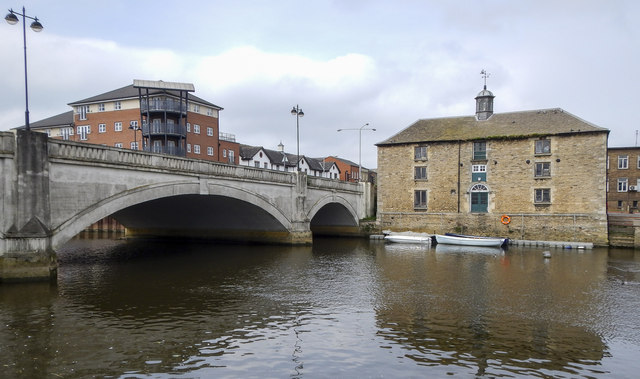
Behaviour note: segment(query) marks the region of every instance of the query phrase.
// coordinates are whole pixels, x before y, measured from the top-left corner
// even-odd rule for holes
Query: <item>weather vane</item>
[[[486,85],[487,79],[490,75],[485,69],[482,69],[480,73],[482,76],[484,80],[484,89],[486,89]]]

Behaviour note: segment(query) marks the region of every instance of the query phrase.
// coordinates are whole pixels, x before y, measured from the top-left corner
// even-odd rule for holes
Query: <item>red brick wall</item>
[[[113,147],[117,143],[122,143],[123,148],[130,148],[131,142],[134,142],[134,132],[129,129],[130,121],[138,121],[139,124],[140,116],[139,109],[129,109],[125,110],[97,112],[87,113],[87,120],[80,120],[78,114],[74,115],[75,128],[74,133],[71,139],[75,141],[105,145]],[[78,126],[83,126],[90,125],[90,132],[86,141],[80,141],[80,135],[77,134]],[[116,133],[114,124],[117,122],[122,122],[122,131]],[[106,128],[106,133],[99,133],[99,124],[105,124]],[[136,137],[136,141],[140,142],[141,134],[139,130]]]
[[[190,112],[188,112],[187,119],[190,125],[190,129],[187,133],[186,143],[191,145],[191,152],[187,151],[186,157],[191,158],[218,161],[218,147],[219,125],[218,118]],[[209,156],[207,153],[207,147],[213,147],[213,155]],[[195,153],[195,145],[200,145],[200,154]],[[195,133],[195,125],[199,125],[200,129],[200,133]],[[212,137],[207,134],[207,128],[212,128]]]
[[[353,173],[357,174],[359,167],[348,164],[339,159],[337,159],[334,157],[327,157],[324,161],[331,162],[335,162],[340,170],[340,180],[345,181],[356,182]],[[348,174],[348,179],[347,177]]]

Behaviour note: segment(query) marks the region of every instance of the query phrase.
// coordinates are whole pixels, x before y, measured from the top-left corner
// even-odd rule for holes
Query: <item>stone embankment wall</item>
[[[611,213],[608,215],[609,219],[609,238],[610,246],[619,247],[629,247],[640,248],[640,214]]]

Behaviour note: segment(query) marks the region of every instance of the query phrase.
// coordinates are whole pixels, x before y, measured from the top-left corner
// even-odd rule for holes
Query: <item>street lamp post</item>
[[[17,15],[22,16],[23,24],[23,34],[24,56],[24,68],[25,90],[25,101],[26,105],[25,114],[25,130],[30,131],[28,99],[27,71],[27,59],[26,36],[26,25],[25,18],[30,18],[28,19],[34,20],[30,26],[33,31],[38,32],[42,31],[43,27],[39,21],[37,17],[31,17],[26,15],[24,5],[21,12],[23,13],[16,12],[11,9],[9,10],[9,14],[6,15],[5,19],[9,24],[14,25],[19,21]]]
[[[348,128],[338,129],[337,131],[339,132],[345,130],[357,130],[359,133],[359,162],[358,177],[358,181],[362,181],[361,172],[361,138],[362,132],[363,130],[367,130],[376,131],[376,129],[374,128],[364,128],[370,124],[368,122],[361,127],[359,128]]]
[[[291,113],[292,115],[296,116],[296,122],[297,144],[297,171],[300,171],[299,160],[300,162],[299,145],[299,118],[304,116],[304,113],[301,108],[297,105],[292,108]]]
[[[137,137],[137,131],[142,129],[137,125],[136,125],[132,122],[131,121],[129,128],[130,129],[134,131],[134,143],[137,151],[138,150],[139,150],[136,137]],[[142,141],[142,138],[141,139]]]

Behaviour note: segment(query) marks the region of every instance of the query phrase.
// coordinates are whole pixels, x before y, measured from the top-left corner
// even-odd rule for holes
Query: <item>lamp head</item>
[[[30,25],[31,29],[36,32],[41,32],[43,28],[43,25],[38,21],[37,17],[36,17],[34,22]]]
[[[303,117],[304,116],[304,112],[300,109],[298,112],[299,117]]]
[[[291,114],[295,116],[298,112],[297,111],[296,107],[293,107],[291,111]]]
[[[6,15],[5,19],[9,24],[14,25],[19,21],[17,17],[13,12],[14,11],[10,10],[10,13]]]

